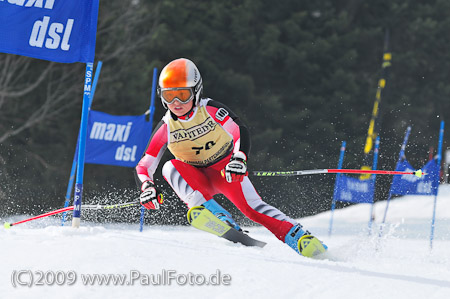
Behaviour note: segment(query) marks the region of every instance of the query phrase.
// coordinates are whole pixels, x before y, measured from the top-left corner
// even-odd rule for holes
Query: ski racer
[[[154,183],[153,176],[166,149],[174,155],[175,159],[166,162],[162,169],[162,175],[181,200],[190,208],[202,206],[210,211],[218,218],[240,232],[240,227],[234,220],[231,214],[212,198],[216,194],[224,194],[244,215],[267,228],[280,240],[301,254],[301,237],[311,237],[309,232],[304,230],[301,225],[276,208],[263,201],[248,178],[247,165],[251,144],[249,131],[242,121],[225,105],[209,98],[202,97],[203,89],[202,78],[196,65],[188,59],[181,58],[172,61],[162,69],[159,79],[158,95],[161,99],[163,107],[168,110],[154,130],[146,151],[136,167],[137,175],[142,184],[141,189],[140,202],[146,209],[159,209],[163,201],[162,195]]]

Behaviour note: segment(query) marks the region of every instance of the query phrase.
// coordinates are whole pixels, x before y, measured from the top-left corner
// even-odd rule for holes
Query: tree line
[[[347,149],[344,168],[358,168],[362,165],[363,149],[381,70],[384,34],[389,28],[392,64],[380,107],[380,169],[394,169],[406,127],[412,124],[412,132],[406,154],[412,164],[419,168],[427,160],[430,146],[437,147],[439,123],[450,110],[450,86],[448,82],[450,67],[450,2],[443,0],[422,1],[414,0],[371,1],[339,0],[298,1],[288,0],[280,2],[240,0],[221,1],[142,0],[100,1],[96,54],[96,59],[104,62],[92,109],[119,115],[142,115],[149,107],[153,68],[160,70],[170,61],[183,56],[195,62],[203,76],[204,95],[224,103],[240,116],[248,126],[252,136],[252,148],[248,165],[251,170],[271,170],[278,171],[337,167],[340,143],[347,140]],[[80,64],[60,64],[7,54],[0,55],[0,215],[23,212],[34,213],[62,206],[75,148],[81,113],[84,66]],[[329,209],[335,178],[329,174],[313,177],[281,178],[252,178],[263,199],[298,217]],[[109,166],[85,165],[85,197],[87,202],[118,202],[135,198],[138,194],[132,169]],[[181,218],[185,208],[176,198],[161,176],[157,175],[158,183],[168,195],[166,210],[158,213],[149,221],[182,222]],[[378,178],[377,200],[386,199],[390,178]],[[166,110],[157,102],[154,123],[158,122]]]

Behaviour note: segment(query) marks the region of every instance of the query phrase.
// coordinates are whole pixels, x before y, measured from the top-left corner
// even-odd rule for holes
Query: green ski
[[[246,246],[251,246],[264,247],[266,243],[252,238],[246,234],[231,227],[219,219],[214,215],[207,209],[202,206],[197,206],[190,209],[187,214],[188,222],[193,226],[198,229],[211,233],[215,235],[226,239],[232,242],[236,243],[240,243]]]

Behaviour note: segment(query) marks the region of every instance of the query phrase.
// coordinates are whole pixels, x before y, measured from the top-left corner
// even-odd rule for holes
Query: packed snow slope
[[[319,260],[300,256],[261,227],[248,227],[252,236],[268,243],[265,248],[251,248],[235,244],[187,226],[146,226],[143,232],[139,232],[137,225],[102,225],[83,222],[81,228],[61,227],[59,217],[36,220],[7,229],[0,228],[1,251],[0,262],[0,298],[134,298],[323,298],[406,298],[450,298],[450,186],[441,185],[437,202],[435,237],[430,251],[430,232],[434,197],[418,196],[407,196],[391,201],[383,236],[379,238],[378,233],[386,202],[380,202],[374,205],[375,221],[371,235],[367,232],[371,205],[363,204],[335,211],[333,233],[328,235],[330,216],[328,212],[298,220],[329,246],[329,252]],[[126,279],[121,285],[109,281],[108,285],[86,281],[95,274],[123,275]],[[29,217],[21,215],[0,220],[13,222]]]

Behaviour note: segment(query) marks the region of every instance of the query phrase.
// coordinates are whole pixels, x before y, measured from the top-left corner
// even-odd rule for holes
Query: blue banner
[[[412,175],[395,175],[391,187],[391,194],[396,195],[437,195],[439,184],[439,167],[435,159],[428,162],[422,169],[422,171],[427,174],[420,178],[416,176]],[[396,170],[401,171],[415,171],[415,169],[404,159],[397,164]]]
[[[85,163],[131,167],[135,167],[140,159],[146,148],[152,132],[152,123],[145,120],[145,115],[137,116],[116,116],[96,111],[91,110],[89,114],[87,138],[86,143],[86,152]]]
[[[21,55],[41,59],[65,63],[82,62],[93,62],[94,60],[98,12],[99,0],[0,0],[0,52]]]
[[[362,203],[372,203],[373,201],[375,181],[372,179],[362,180],[355,178],[349,177],[344,175],[340,175],[336,183],[336,200],[341,202]]]

